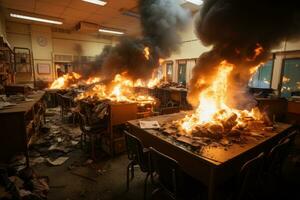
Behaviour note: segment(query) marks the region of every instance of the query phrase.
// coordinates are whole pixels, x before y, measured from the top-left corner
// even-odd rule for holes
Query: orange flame
[[[123,74],[118,74],[115,76],[113,81],[108,85],[107,86],[100,83],[99,83],[92,87],[93,88],[80,94],[76,97],[76,100],[79,100],[87,98],[97,98],[100,100],[108,99],[114,102],[135,102],[139,104],[140,105],[150,104],[154,104],[156,103],[154,98],[148,95],[146,95],[136,94],[133,88],[133,87],[137,87],[137,85],[143,86],[146,84],[140,79],[136,80],[136,82],[133,81],[126,77],[126,73],[121,73]]]
[[[257,46],[254,50],[254,54],[252,58],[248,58],[245,60],[250,61],[255,61],[258,56],[262,54],[264,50],[262,46],[258,43],[255,45]]]
[[[235,66],[223,60],[219,65],[217,73],[214,80],[210,86],[204,90],[199,94],[199,104],[197,108],[193,114],[185,116],[179,123],[180,128],[187,134],[200,127],[207,126],[211,126],[218,127],[218,130],[222,132],[227,128],[225,124],[228,120],[232,120],[233,125],[231,128],[238,126],[242,126],[245,124],[243,120],[246,117],[250,117],[256,120],[263,118],[258,109],[253,109],[252,111],[242,110],[233,109],[226,105],[227,89],[228,81],[228,77],[233,69]]]
[[[61,77],[60,77],[53,82],[50,87],[50,89],[64,89],[68,87],[73,83],[71,82],[73,82],[81,78],[81,75],[74,72],[72,72],[67,74],[66,74]]]
[[[150,56],[150,51],[149,47],[145,47],[144,50],[144,55],[147,60],[149,60]]]

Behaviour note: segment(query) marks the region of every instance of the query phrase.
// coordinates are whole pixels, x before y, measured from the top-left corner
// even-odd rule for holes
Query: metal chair
[[[298,133],[298,130],[295,130],[293,131],[279,141],[279,143],[283,143],[288,137],[290,139],[289,143],[290,147],[293,143]]]
[[[144,199],[146,199],[147,189],[147,181],[150,174],[148,163],[149,158],[149,150],[143,147],[143,145],[141,141],[136,137],[128,132],[124,130],[128,158],[130,162],[127,167],[127,192],[129,189],[129,183],[130,179],[129,174],[131,169],[131,179],[133,179],[134,175],[134,166],[137,165],[140,167],[141,171],[147,173],[144,183]]]
[[[248,161],[242,166],[237,178],[235,188],[232,193],[230,200],[239,200],[252,199],[256,199],[255,194],[257,190],[257,189],[260,185],[261,178],[264,161],[264,153],[260,153],[259,155]]]
[[[180,199],[193,199],[198,197],[200,186],[196,181],[183,172],[181,168],[176,160],[166,155],[151,147],[150,148],[150,164],[149,164],[151,172],[155,172],[158,176],[158,186],[152,193],[152,199],[158,192],[162,191],[165,194],[170,198],[175,200]]]
[[[276,177],[280,178],[282,174],[281,175],[282,170],[282,166],[286,157],[287,157],[288,153],[291,143],[291,139],[289,138],[285,138],[284,140],[279,142],[277,145],[272,148],[267,158],[267,172],[269,177]]]
[[[87,116],[86,116],[80,112],[78,112],[79,118],[80,116],[79,124],[81,132],[81,148],[83,148],[83,147],[86,142],[86,137],[88,136],[90,141],[91,147],[91,156],[94,161],[96,159],[95,152],[95,143],[96,139],[102,139],[102,136],[108,132],[108,123],[106,119],[96,124],[92,124],[88,122]]]
[[[67,116],[70,111],[71,113],[71,108],[75,106],[74,105],[72,98],[61,94],[58,94],[58,100],[59,104],[61,107],[61,117],[63,121],[66,115]]]
[[[263,194],[265,195],[264,199],[268,199],[276,197],[276,198],[281,199],[286,199],[285,194],[281,191],[283,191],[283,187],[286,183],[284,179],[283,172],[283,166],[288,156],[290,148],[292,143],[290,138],[287,137],[283,138],[278,144],[273,147],[267,155],[265,160],[266,160],[264,167],[263,180],[264,187]]]

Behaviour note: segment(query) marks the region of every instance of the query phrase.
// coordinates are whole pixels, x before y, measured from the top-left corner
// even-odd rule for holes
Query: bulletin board
[[[51,65],[48,63],[37,63],[37,70],[38,74],[51,74]]]

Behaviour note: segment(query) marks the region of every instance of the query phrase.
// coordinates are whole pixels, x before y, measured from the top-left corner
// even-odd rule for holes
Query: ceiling
[[[138,34],[140,32],[140,28],[139,19],[135,17],[123,15],[121,11],[124,10],[136,10],[138,0],[107,0],[108,3],[104,6],[101,6],[85,2],[81,0],[0,0],[0,5],[4,10],[6,14],[6,19],[9,21],[20,21],[23,23],[33,24],[34,22],[24,20],[16,19],[9,17],[10,10],[22,12],[26,12],[28,14],[35,14],[36,16],[40,16],[62,20],[63,24],[61,25],[46,25],[60,28],[69,30],[73,30],[76,25],[81,21],[88,22],[96,24],[103,26],[120,30],[124,30],[127,34],[132,35]]]

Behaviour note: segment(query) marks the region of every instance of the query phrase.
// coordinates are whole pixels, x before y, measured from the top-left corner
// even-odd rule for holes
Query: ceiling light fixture
[[[185,0],[188,2],[192,3],[196,5],[202,5],[203,4],[203,0]]]
[[[123,35],[124,33],[124,32],[112,30],[107,29],[103,28],[100,28],[99,31],[100,32],[114,34],[119,35]]]
[[[60,25],[64,23],[60,21],[51,20],[42,18],[29,16],[25,15],[16,14],[14,13],[10,13],[10,16],[16,18],[28,20],[41,22],[53,24],[57,24]]]
[[[108,3],[106,1],[100,0],[81,0],[83,1],[94,4],[102,6],[104,6]]]

